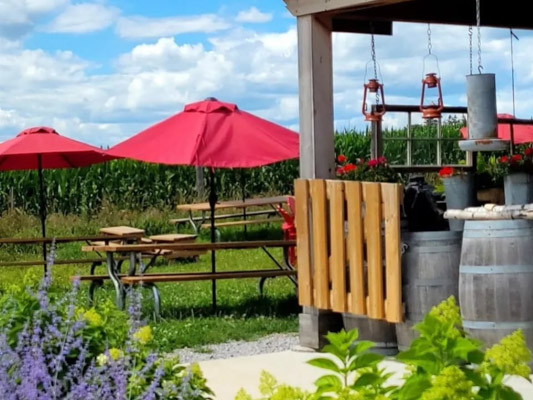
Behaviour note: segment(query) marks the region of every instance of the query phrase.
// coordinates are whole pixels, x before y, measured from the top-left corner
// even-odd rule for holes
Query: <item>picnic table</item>
[[[285,204],[289,195],[283,195],[279,196],[254,198],[242,200],[234,200],[217,202],[215,206],[215,210],[226,210],[231,209],[242,210],[241,214],[236,213],[232,214],[216,215],[215,219],[243,218],[242,221],[227,222],[222,224],[218,223],[217,226],[222,226],[243,225],[259,223],[273,222],[279,220],[274,218],[245,220],[249,216],[257,216],[261,215],[269,217],[278,215],[276,207]],[[196,234],[198,233],[201,228],[205,228],[210,224],[206,224],[208,217],[208,212],[211,210],[209,202],[200,203],[182,204],[177,206],[177,211],[185,211],[189,214],[187,218],[173,219],[172,222],[178,225],[188,221]],[[248,208],[255,207],[264,207],[267,206],[271,209],[254,211],[247,211]],[[201,216],[195,216],[195,213],[201,213]]]
[[[268,252],[269,248],[279,247],[284,248],[295,245],[296,241],[279,240],[207,243],[186,243],[187,235],[182,235],[183,240],[164,243],[116,244],[82,246],[82,252],[106,252],[107,276],[77,276],[70,279],[76,279],[94,282],[110,279],[114,285],[116,297],[116,305],[120,308],[124,308],[124,302],[127,286],[139,285],[151,288],[154,298],[154,309],[157,316],[160,312],[160,297],[156,282],[179,282],[197,280],[207,280],[260,277],[259,289],[262,290],[266,278],[278,276],[287,276],[296,284],[296,272],[291,266],[279,262]],[[275,269],[210,272],[178,273],[146,273],[149,266],[143,264],[140,256],[149,252],[161,252],[166,250],[177,251],[210,251],[230,249],[257,249],[262,248],[276,265]],[[129,254],[130,266],[127,274],[122,274],[117,263],[114,258],[118,254]],[[136,273],[136,265],[138,259],[140,264],[139,274]]]

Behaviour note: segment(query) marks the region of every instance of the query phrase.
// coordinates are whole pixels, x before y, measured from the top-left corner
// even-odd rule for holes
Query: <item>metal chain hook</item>
[[[472,75],[473,71],[473,30],[472,26],[469,26],[468,30],[469,42],[469,53],[470,71],[470,75]]]
[[[371,55],[373,64],[374,72],[374,77],[377,82],[378,80],[378,75],[377,64],[375,46],[375,41],[374,34],[371,34]],[[376,105],[379,104],[380,96],[379,97],[379,92],[380,91],[376,92]]]
[[[482,65],[481,50],[481,31],[480,4],[480,0],[476,0],[476,12],[477,28],[478,50],[478,71],[481,75],[483,67]]]
[[[430,55],[432,54],[432,50],[431,33],[431,27],[429,23],[428,24],[427,32],[428,40],[428,54]]]

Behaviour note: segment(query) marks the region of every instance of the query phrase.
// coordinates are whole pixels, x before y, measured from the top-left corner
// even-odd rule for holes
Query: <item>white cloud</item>
[[[264,13],[259,10],[256,7],[252,7],[247,10],[241,11],[237,14],[236,21],[243,23],[264,23],[268,22],[272,20],[272,14],[268,13]]]
[[[119,10],[114,7],[109,7],[102,4],[92,3],[82,3],[70,5],[50,23],[46,29],[48,32],[61,33],[85,33],[97,31],[104,29],[110,26],[119,14]]]
[[[231,25],[215,14],[206,14],[197,16],[183,17],[150,18],[141,16],[122,17],[118,21],[116,29],[119,36],[128,39],[155,38],[167,36],[172,36],[187,33],[196,33],[201,32],[206,33],[210,33],[228,29]]]

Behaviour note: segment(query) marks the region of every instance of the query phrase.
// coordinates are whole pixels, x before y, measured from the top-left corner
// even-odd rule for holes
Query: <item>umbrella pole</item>
[[[210,190],[209,197],[210,211],[211,233],[211,243],[215,243],[216,239],[215,214],[215,206],[217,202],[216,186],[215,177],[215,173],[213,168],[209,168],[210,174]],[[216,281],[214,278],[212,281],[212,303],[213,311],[216,311],[216,301]],[[215,250],[211,250],[211,265],[212,273],[216,273],[216,255]]]
[[[245,184],[246,186],[246,181],[245,170],[241,168],[241,181],[242,195],[242,199],[243,203],[245,202],[246,198],[246,189]],[[243,225],[244,235],[245,241],[247,238],[247,224]],[[246,220],[247,216],[246,215],[246,207],[243,207],[243,220]]]
[[[45,201],[44,184],[42,168],[42,158],[41,154],[37,154],[38,166],[38,175],[40,190],[40,206],[39,206],[41,225],[42,237],[46,239],[46,218]],[[46,255],[47,251],[45,241],[42,244],[42,250],[44,271],[45,275],[47,272],[47,268]]]

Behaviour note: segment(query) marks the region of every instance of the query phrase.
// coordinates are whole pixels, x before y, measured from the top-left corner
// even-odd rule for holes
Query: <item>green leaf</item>
[[[476,364],[478,365],[482,363],[485,357],[485,353],[479,350],[474,350],[476,351],[473,351],[468,354],[467,361],[471,363]]]
[[[426,376],[416,375],[408,379],[407,379],[405,383],[399,392],[398,400],[419,400],[425,390],[432,386],[429,380]]]
[[[518,393],[511,388],[506,386],[502,388],[501,388],[499,392],[499,397],[503,400],[523,400],[523,397]]]
[[[459,358],[462,360],[468,360],[469,353],[478,350],[479,346],[475,343],[469,339],[460,337],[454,340],[450,350],[453,357],[455,358]]]
[[[357,379],[351,387],[351,388],[356,389],[361,388],[365,386],[370,386],[374,384],[379,381],[381,377],[378,375],[374,373],[365,373],[360,376]]]
[[[346,357],[346,355],[336,347],[330,344],[323,346],[322,352],[330,354],[338,358],[339,360],[344,361]]]
[[[380,354],[372,353],[366,353],[358,356],[352,361],[348,369],[352,371],[363,368],[373,366],[377,364],[383,360],[384,356]]]
[[[320,389],[321,394],[322,393],[330,391],[337,391],[342,389],[343,385],[341,380],[338,376],[334,375],[325,375],[318,378],[315,382],[315,386]]]
[[[375,347],[375,343],[370,341],[359,341],[351,348],[350,353],[351,356],[360,354],[374,347]]]
[[[330,359],[326,358],[318,358],[307,361],[307,363],[310,365],[320,368],[333,371],[338,373],[340,372],[340,368],[339,367],[335,362]]]
[[[407,364],[416,366],[421,368],[427,372],[435,375],[439,374],[442,364],[436,354],[430,352],[422,353],[418,353],[412,350],[408,350],[396,356],[397,360],[401,361]]]

